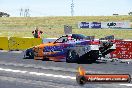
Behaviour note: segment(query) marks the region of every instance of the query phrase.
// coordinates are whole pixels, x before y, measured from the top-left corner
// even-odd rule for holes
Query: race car
[[[94,62],[99,58],[99,54],[101,51],[103,55],[107,54],[114,50],[115,49],[110,50],[110,49],[113,45],[113,43],[107,41],[107,47],[104,43],[104,41],[96,40],[95,40],[93,36],[85,36],[81,34],[72,34],[71,36],[67,35],[62,36],[53,42],[41,44],[33,47],[34,48],[27,49],[25,52],[24,58],[34,58],[36,60],[45,60],[49,59],[47,60],[59,61],[74,62],[87,61]],[[102,43],[102,47],[101,45]],[[105,42],[106,44],[106,41]]]

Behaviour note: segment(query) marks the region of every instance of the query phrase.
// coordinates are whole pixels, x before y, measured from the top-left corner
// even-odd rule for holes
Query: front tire
[[[28,58],[28,59],[34,59],[34,53],[31,47],[31,49],[27,49],[24,56],[27,59]],[[28,56],[28,57],[27,57]]]

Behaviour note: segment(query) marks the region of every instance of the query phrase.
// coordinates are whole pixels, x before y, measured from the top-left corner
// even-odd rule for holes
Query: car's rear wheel
[[[76,52],[75,50],[69,50],[66,58],[66,62],[69,62],[67,63],[72,62],[70,63],[78,62],[79,58],[79,56]]]
[[[99,55],[99,51],[91,51],[87,53],[82,56],[81,55],[81,60],[80,58],[81,62],[86,63],[91,63],[89,64],[96,62],[97,58],[98,60]]]
[[[91,50],[90,55],[89,57],[92,63],[95,62],[96,62],[96,61],[99,57],[99,51],[92,51]]]

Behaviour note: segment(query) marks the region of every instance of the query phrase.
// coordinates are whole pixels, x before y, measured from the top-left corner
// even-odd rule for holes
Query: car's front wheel
[[[34,59],[34,54],[32,49],[27,49],[25,52],[24,58],[33,59]]]

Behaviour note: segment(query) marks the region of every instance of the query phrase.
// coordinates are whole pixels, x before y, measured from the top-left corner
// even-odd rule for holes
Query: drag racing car
[[[75,62],[86,61],[95,62],[99,57],[99,53],[102,53],[103,56],[111,52],[115,49],[113,41],[109,41],[108,39],[104,41],[102,40],[104,39],[96,40],[95,41],[94,36],[85,36],[81,34],[74,34],[70,35],[66,35],[62,36],[53,42],[46,43],[35,46],[32,48],[30,48],[25,51],[24,58],[34,58],[36,60],[49,60],[58,61]]]

